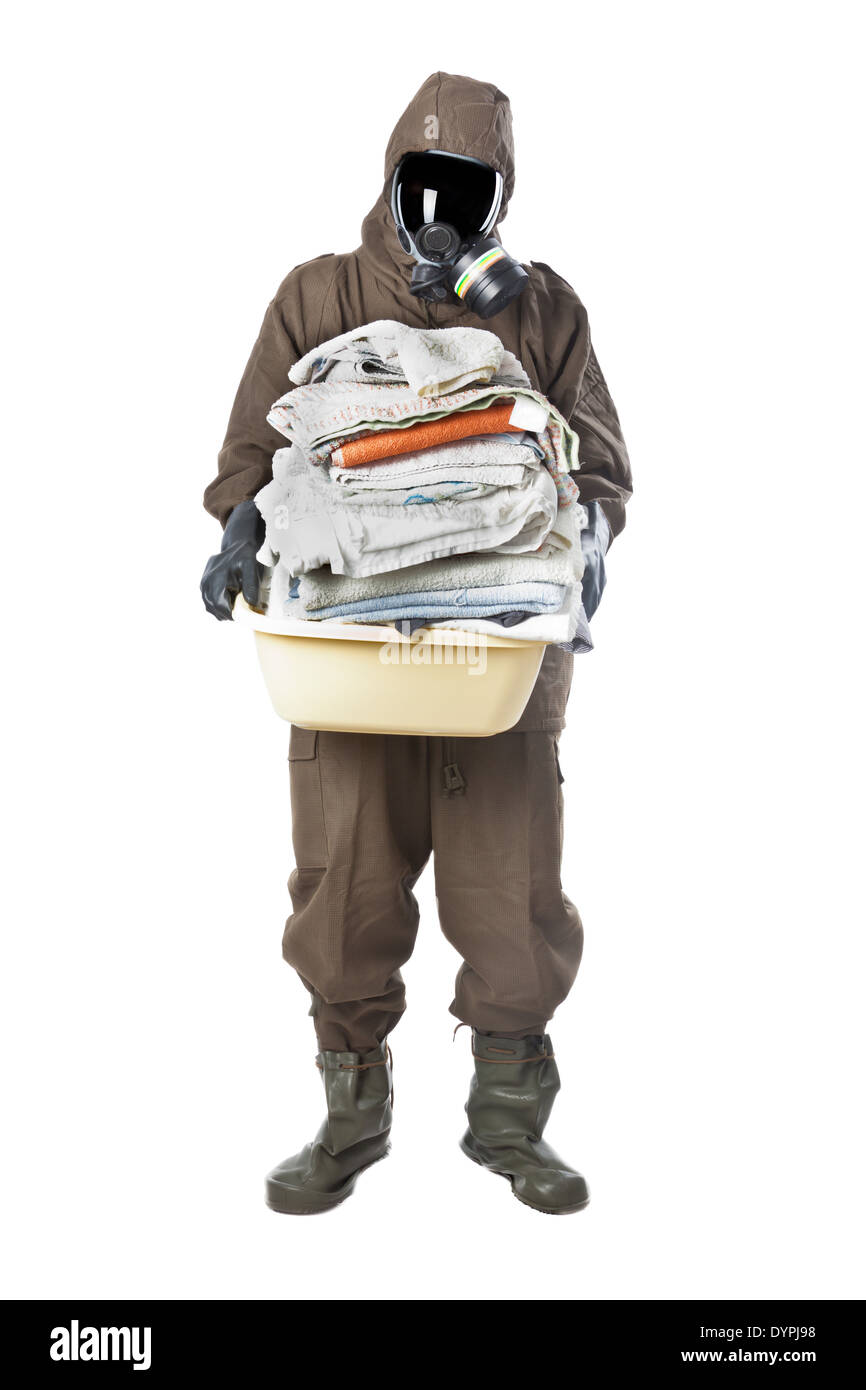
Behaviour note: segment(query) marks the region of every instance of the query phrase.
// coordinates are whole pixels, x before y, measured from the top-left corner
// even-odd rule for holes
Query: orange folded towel
[[[370,464],[399,455],[443,444],[476,435],[507,432],[523,433],[523,427],[510,424],[509,418],[515,404],[512,400],[482,409],[463,411],[400,429],[375,432],[363,438],[348,440],[331,455],[331,462],[339,466],[350,467]]]

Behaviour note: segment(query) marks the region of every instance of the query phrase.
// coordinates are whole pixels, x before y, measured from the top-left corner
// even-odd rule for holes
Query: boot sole
[[[282,1194],[278,1185],[274,1183],[273,1188],[276,1200],[271,1200],[271,1185],[266,1179],[266,1190],[265,1205],[271,1210],[279,1214],[303,1216],[321,1214],[334,1209],[345,1202],[353,1194],[357,1180],[367,1170],[388,1156],[390,1149],[390,1145],[386,1151],[358,1169],[351,1180],[351,1185],[333,1200],[326,1200],[321,1204],[304,1207],[296,1206],[278,1205],[279,1199]],[[300,1189],[283,1189],[292,1193],[300,1191]]]
[[[513,1180],[509,1174],[501,1173],[489,1168],[467,1148],[463,1144],[461,1140],[460,1145],[461,1150],[473,1163],[496,1176],[502,1177],[509,1182],[512,1194],[517,1201],[540,1214],[559,1215],[574,1214],[585,1209],[589,1205],[590,1197],[588,1196],[583,1202],[566,1207],[546,1208],[535,1204],[518,1195],[514,1188]]]

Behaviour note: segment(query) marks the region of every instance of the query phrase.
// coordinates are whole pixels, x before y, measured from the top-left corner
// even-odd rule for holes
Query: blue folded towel
[[[430,590],[388,595],[317,609],[309,615],[317,619],[342,618],[379,620],[415,617],[446,618],[460,616],[480,618],[515,610],[530,613],[556,612],[562,608],[567,590],[565,585],[529,581],[506,585],[470,587],[450,590]]]

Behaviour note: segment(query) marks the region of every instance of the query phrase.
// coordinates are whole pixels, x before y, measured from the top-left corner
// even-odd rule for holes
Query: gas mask
[[[523,267],[506,253],[500,242],[491,235],[501,208],[503,189],[502,175],[478,159],[436,151],[408,154],[399,165],[393,178],[391,205],[400,245],[416,259],[409,288],[412,295],[430,301],[464,302],[470,310],[484,320],[495,316],[522,292],[529,277]]]

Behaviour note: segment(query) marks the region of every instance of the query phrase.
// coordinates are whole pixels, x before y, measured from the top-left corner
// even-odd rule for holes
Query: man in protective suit
[[[528,707],[512,730],[485,740],[291,730],[289,751],[295,868],[289,882],[293,911],[284,928],[283,954],[308,988],[329,1112],[315,1140],[267,1175],[266,1200],[274,1210],[297,1213],[327,1210],[348,1197],[360,1171],[387,1154],[392,1116],[389,1036],[406,1006],[400,967],[412,954],[419,912],[412,890],[432,852],[441,929],[463,958],[450,1011],[471,1029],[474,1064],[462,1148],[472,1160],[509,1179],[515,1196],[537,1210],[559,1214],[578,1210],[588,1202],[587,1182],[541,1138],[560,1081],[546,1025],[575,982],[584,934],[577,909],[561,889],[563,801],[558,753],[574,659],[569,651],[549,645]],[[387,146],[384,189],[363,223],[361,246],[349,253],[324,255],[292,269],[269,304],[234,403],[216,477],[205,491],[205,507],[225,526],[221,552],[209,561],[201,584],[205,605],[219,618],[229,618],[236,593],[257,602],[263,525],[252,498],[271,478],[272,455],[283,441],[265,420],[270,406],[289,389],[287,370],[316,345],[366,323],[389,318],[414,327],[487,326],[522,363],[532,385],[551,400],[579,435],[579,489],[591,523],[582,538],[586,559],[584,605],[591,618],[604,584],[604,551],[623,526],[632,477],[618,416],[592,347],[586,311],[569,284],[542,262],[520,266],[495,250],[515,179],[510,104],[494,85],[439,72],[427,79],[400,118]],[[491,236],[504,290],[479,298],[456,293],[454,248],[477,245]]]

